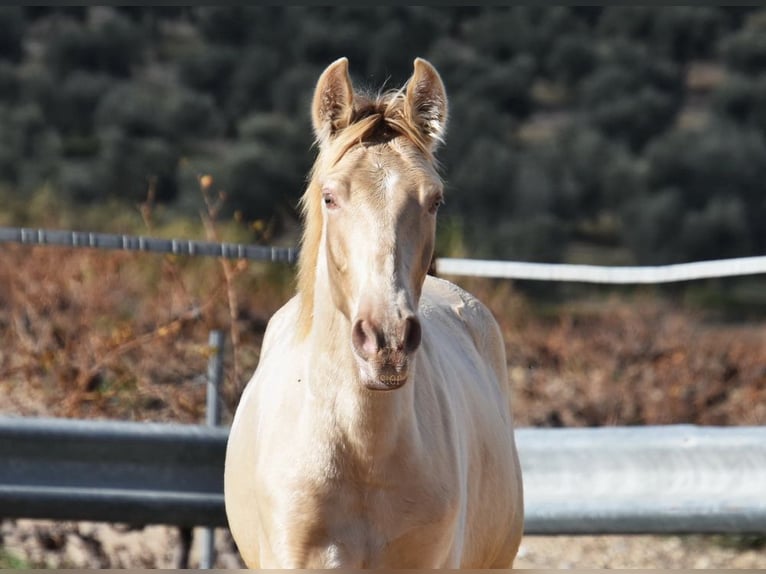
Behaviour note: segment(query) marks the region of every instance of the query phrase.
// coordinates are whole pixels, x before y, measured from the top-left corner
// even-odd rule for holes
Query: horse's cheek
[[[341,310],[347,317],[350,317],[350,309],[348,309],[348,303],[352,297],[352,279],[349,272],[348,257],[345,245],[341,242],[329,235],[327,245],[327,267],[333,300],[337,308]]]

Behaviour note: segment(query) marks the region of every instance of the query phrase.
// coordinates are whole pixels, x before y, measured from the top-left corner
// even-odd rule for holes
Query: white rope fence
[[[766,256],[747,257],[657,266],[608,266],[536,263],[449,258],[437,258],[436,269],[439,274],[499,278],[615,284],[657,284],[720,277],[766,274]],[[49,245],[169,253],[191,256],[204,256],[274,262],[295,263],[299,252],[296,248],[210,242],[181,239],[166,239],[136,236],[74,231],[0,227],[0,242],[11,242],[29,245]]]
[[[616,284],[656,284],[710,278],[761,274],[766,273],[766,256],[748,257],[657,266],[612,267],[606,266],[563,264],[548,264],[506,261],[495,261],[464,259],[437,259],[437,270],[440,274],[451,275],[465,275],[485,277]]]

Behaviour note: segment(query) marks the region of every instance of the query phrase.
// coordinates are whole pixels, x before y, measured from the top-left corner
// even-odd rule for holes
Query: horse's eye
[[[334,196],[330,193],[326,192],[323,195],[323,201],[327,209],[336,209],[338,206]]]
[[[433,197],[428,210],[430,214],[435,214],[439,208],[443,203],[443,197],[440,195]]]

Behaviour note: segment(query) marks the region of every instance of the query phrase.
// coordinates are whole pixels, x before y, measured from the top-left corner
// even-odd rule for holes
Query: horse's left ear
[[[407,85],[406,94],[406,99],[411,119],[423,134],[433,150],[439,143],[443,143],[447,123],[448,107],[446,92],[444,85],[439,74],[433,66],[424,59],[416,58],[414,62],[414,72]]]
[[[324,143],[339,131],[348,126],[351,120],[353,110],[354,98],[353,89],[349,75],[347,58],[343,57],[338,59],[327,67],[320,77],[315,88],[312,106],[312,121],[315,134],[319,143]]]

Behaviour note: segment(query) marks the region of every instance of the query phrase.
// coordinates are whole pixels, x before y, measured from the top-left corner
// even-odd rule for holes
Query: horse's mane
[[[315,275],[322,230],[321,193],[319,175],[336,164],[351,148],[360,145],[382,144],[401,136],[414,145],[431,164],[436,164],[432,149],[434,135],[426,136],[422,128],[412,116],[413,111],[406,99],[405,87],[374,96],[355,94],[354,107],[350,123],[327,141],[319,142],[319,153],[312,169],[308,186],[300,201],[300,206],[304,222],[304,227],[298,264],[297,288],[300,299],[300,308],[298,320],[298,335],[302,340],[309,334],[313,318],[314,291]]]

